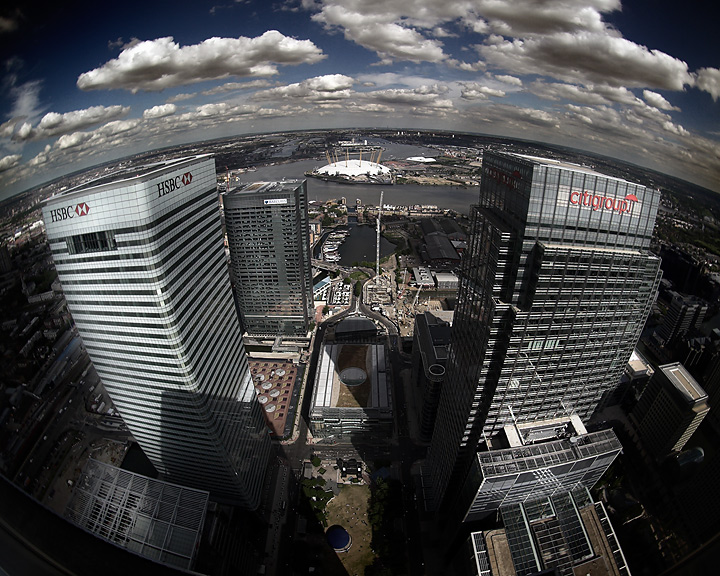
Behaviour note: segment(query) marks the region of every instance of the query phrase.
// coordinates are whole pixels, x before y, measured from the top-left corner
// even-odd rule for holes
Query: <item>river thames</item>
[[[470,205],[478,203],[479,191],[477,187],[435,186],[425,186],[413,184],[395,185],[341,184],[305,177],[304,172],[323,166],[326,162],[319,160],[303,160],[258,168],[257,170],[240,175],[240,182],[273,181],[285,179],[307,179],[308,200],[323,201],[345,197],[348,204],[354,204],[357,198],[364,204],[378,205],[381,189],[384,193],[384,205],[435,205],[443,209],[449,209],[468,215]],[[383,145],[384,150],[382,160],[403,160],[412,156],[436,157],[440,152],[429,148],[390,143],[384,140],[368,140],[369,144]]]

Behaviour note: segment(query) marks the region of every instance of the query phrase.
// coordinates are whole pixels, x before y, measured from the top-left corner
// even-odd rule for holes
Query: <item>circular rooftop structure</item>
[[[347,386],[358,386],[364,383],[367,379],[367,373],[362,369],[358,367],[348,367],[340,372],[339,377],[342,382]]]
[[[345,552],[352,546],[352,538],[345,528],[339,525],[333,525],[328,528],[326,532],[326,539],[336,552]]]
[[[332,163],[322,167],[317,170],[317,174],[323,175],[352,177],[366,175],[389,175],[392,170],[378,163],[356,159],[349,159]]]

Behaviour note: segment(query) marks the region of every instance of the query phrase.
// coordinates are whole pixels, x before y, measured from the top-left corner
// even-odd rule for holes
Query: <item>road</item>
[[[397,325],[383,315],[373,311],[353,294],[349,307],[318,325],[307,368],[307,378],[300,409],[300,420],[295,441],[281,443],[278,459],[272,464],[269,486],[276,488],[273,496],[267,495],[269,509],[264,513],[271,525],[268,535],[266,568],[267,574],[280,573],[282,559],[277,557],[278,549],[277,543],[284,525],[292,525],[292,507],[287,497],[292,488],[284,483],[287,471],[292,470],[297,481],[302,477],[302,463],[315,454],[325,460],[357,458],[369,462],[381,459],[390,459],[403,485],[403,504],[405,533],[405,551],[408,573],[422,574],[424,570],[423,555],[416,552],[422,549],[420,522],[417,505],[422,496],[416,489],[416,483],[411,473],[413,463],[425,457],[426,447],[416,445],[410,436],[407,418],[411,416],[408,412],[401,371],[410,367],[409,358],[401,352]],[[357,439],[338,441],[327,439],[321,443],[308,444],[308,423],[320,350],[328,327],[333,326],[345,318],[359,313],[380,323],[387,329],[389,346],[389,357],[393,386],[393,410],[395,421],[395,434],[390,442],[365,443]],[[283,498],[287,500],[286,509],[282,509]]]

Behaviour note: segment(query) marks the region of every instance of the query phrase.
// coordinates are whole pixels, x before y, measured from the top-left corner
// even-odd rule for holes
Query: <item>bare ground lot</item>
[[[348,552],[339,553],[338,556],[349,576],[363,576],[366,566],[371,565],[375,557],[371,549],[371,542],[372,536],[371,529],[367,516],[368,502],[370,498],[370,490],[368,486],[349,486],[345,485],[341,489],[340,493],[328,503],[327,508],[328,527],[337,524],[344,527],[352,538],[352,545]]]

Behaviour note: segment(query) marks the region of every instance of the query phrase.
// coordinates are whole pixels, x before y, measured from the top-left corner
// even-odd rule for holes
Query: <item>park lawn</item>
[[[339,494],[328,503],[326,510],[327,514],[328,526],[338,524],[344,527],[352,538],[352,545],[348,552],[338,553],[338,557],[345,568],[349,576],[364,576],[365,568],[373,563],[375,556],[371,549],[372,532],[367,515],[368,504],[370,497],[370,488],[364,485],[358,486],[342,485]]]

